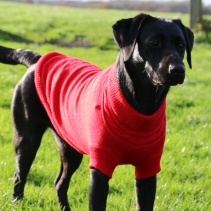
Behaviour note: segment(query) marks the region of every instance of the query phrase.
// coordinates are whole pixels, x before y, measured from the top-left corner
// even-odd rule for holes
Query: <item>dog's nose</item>
[[[169,73],[172,74],[179,75],[183,75],[185,72],[185,66],[183,65],[170,65],[169,68]]]

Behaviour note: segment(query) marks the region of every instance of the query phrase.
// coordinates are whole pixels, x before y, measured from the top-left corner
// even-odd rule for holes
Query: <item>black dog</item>
[[[133,18],[124,19],[117,22],[113,27],[114,38],[120,49],[116,64],[116,76],[118,81],[118,85],[126,101],[135,112],[147,116],[152,116],[163,105],[170,86],[172,86],[183,83],[185,76],[185,67],[182,61],[186,50],[188,63],[191,69],[191,52],[193,45],[193,34],[188,28],[183,25],[179,19],[171,19],[155,18],[145,14],[141,14]],[[21,50],[16,50],[4,47],[0,47],[0,62],[8,64],[22,64],[30,68],[29,69],[16,87],[12,103],[12,114],[14,126],[14,142],[17,167],[14,177],[14,185],[13,199],[16,200],[23,197],[24,189],[28,173],[37,151],[40,145],[41,139],[47,128],[51,129],[58,144],[61,161],[61,167],[55,182],[57,197],[62,209],[66,211],[70,210],[67,197],[67,192],[71,177],[81,163],[82,155],[75,149],[68,144],[59,134],[53,125],[39,99],[35,85],[34,76],[36,69],[35,65],[41,57],[40,55],[31,51]],[[106,210],[106,203],[109,186],[108,187],[109,176],[97,168],[91,166],[91,173],[89,195],[89,211],[102,211]],[[145,177],[136,177],[135,183],[136,195],[136,202],[137,210],[148,211],[153,210],[156,188],[156,173]],[[145,160],[152,156],[150,148]],[[151,166],[142,163],[149,171]]]

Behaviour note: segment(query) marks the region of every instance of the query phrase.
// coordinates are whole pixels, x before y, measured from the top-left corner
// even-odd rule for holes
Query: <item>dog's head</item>
[[[186,50],[188,64],[190,68],[192,67],[191,62],[191,51],[193,47],[194,37],[191,30],[183,25],[180,19],[173,19],[155,18],[145,14],[141,14],[133,18],[125,19],[116,22],[113,26],[113,31],[115,40],[119,47],[125,62],[133,60],[133,62],[138,63],[143,66],[151,82],[155,85],[175,85],[183,83],[185,76],[185,67],[182,61]]]

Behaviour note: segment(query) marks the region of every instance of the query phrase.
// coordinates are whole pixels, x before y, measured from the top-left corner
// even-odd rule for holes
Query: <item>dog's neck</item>
[[[157,110],[161,103],[165,98],[169,90],[169,86],[164,85],[162,86],[156,86],[152,84],[145,70],[144,65],[144,64],[139,62],[135,63],[131,59],[125,63],[120,53],[117,59],[117,72],[118,82],[121,90],[124,96],[130,105],[137,111],[145,115],[151,115]]]

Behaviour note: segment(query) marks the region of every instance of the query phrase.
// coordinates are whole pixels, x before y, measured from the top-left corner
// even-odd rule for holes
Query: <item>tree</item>
[[[196,23],[201,20],[202,16],[202,4],[201,0],[190,0],[190,12],[189,10],[190,16],[190,28],[192,28],[193,29]]]

